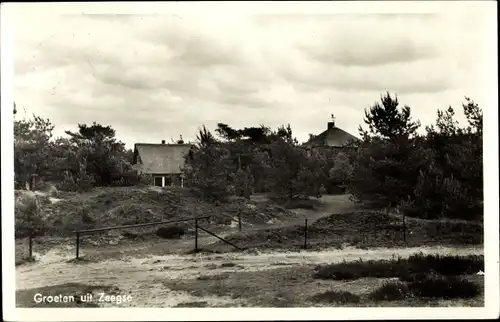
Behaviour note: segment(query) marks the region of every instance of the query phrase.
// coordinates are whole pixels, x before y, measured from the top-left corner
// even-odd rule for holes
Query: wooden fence
[[[198,222],[201,219],[207,219],[212,216],[203,216],[201,217],[197,217],[185,219],[180,219],[176,220],[155,222],[129,225],[108,227],[93,229],[74,231],[76,239],[76,259],[80,259],[80,236],[86,234],[90,234],[98,232],[114,230],[119,229],[124,229],[142,227],[148,226],[169,224],[176,223],[194,221],[195,227],[195,252],[199,251],[198,243],[198,239],[199,229],[213,236],[234,247],[239,250],[243,249],[239,247],[219,236],[205,228],[201,227]],[[241,220],[239,217],[239,228],[241,232]],[[31,238],[30,240],[30,254],[31,252]]]

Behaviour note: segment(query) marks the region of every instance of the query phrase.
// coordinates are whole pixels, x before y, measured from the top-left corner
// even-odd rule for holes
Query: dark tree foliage
[[[200,148],[201,148],[213,145],[219,143],[209,130],[208,131],[205,125],[203,125],[203,126],[200,130],[199,128],[196,138],[196,145]]]
[[[124,169],[132,166],[128,163],[125,163],[126,152],[124,143],[118,141],[115,137],[115,130],[108,126],[103,126],[94,122],[92,125],[78,124],[78,132],[66,131],[71,146],[85,166],[85,171],[94,178],[96,185],[100,186],[111,185],[122,179],[122,173],[131,169]]]
[[[232,141],[241,138],[241,132],[232,128],[228,125],[223,123],[219,123],[217,124],[217,128],[215,131],[220,137],[227,141]]]
[[[451,106],[445,110],[437,110],[436,125],[426,126],[426,135],[417,135],[416,130],[420,123],[411,119],[411,111],[409,106],[397,111],[398,102],[387,94],[382,100],[382,105],[377,104],[366,112],[365,123],[369,125],[370,133],[361,129],[363,140],[359,142],[351,155],[353,169],[349,189],[358,200],[382,207],[396,207],[413,216],[427,218],[447,217],[465,219],[481,219],[483,210],[482,127],[482,112],[478,105],[467,97],[463,107],[469,126],[461,127],[455,119],[455,112]]]
[[[33,182],[34,178],[43,179],[50,176],[52,161],[51,149],[52,145],[51,141],[52,137],[52,133],[54,126],[49,119],[44,119],[34,114],[32,119],[14,120],[14,170],[16,187],[24,188],[27,182],[30,190],[33,188]]]
[[[458,122],[454,120],[455,112],[451,106],[445,111],[438,110],[437,115],[436,126],[427,126],[427,136],[426,145],[432,152],[432,164],[424,171],[420,173],[418,185],[415,190],[415,205],[420,208],[421,215],[428,218],[443,217],[449,217],[465,219],[481,219],[483,211],[483,187],[482,112],[478,105],[467,97],[466,102],[462,107],[469,125],[460,129]]]
[[[290,125],[286,126],[280,126],[275,132],[263,125],[256,127],[246,127],[242,129],[235,129],[228,125],[220,123],[215,132],[222,138],[222,142],[217,142],[205,127],[199,134],[198,142],[210,142],[206,144],[199,143],[197,147],[187,158],[188,165],[185,170],[186,177],[193,181],[192,186],[205,195],[217,199],[222,199],[231,194],[248,197],[253,191],[270,192],[277,198],[296,198],[312,196],[317,197],[323,173],[319,160],[309,157],[304,149],[298,146],[298,141],[293,135]]]
[[[405,106],[401,109],[399,106],[399,101],[397,97],[392,98],[388,92],[383,96],[381,98],[381,103],[375,103],[369,110],[365,110],[365,116],[364,121],[369,127],[369,132],[364,130],[360,125],[359,130],[362,137],[369,135],[375,135],[387,139],[397,139],[401,137],[408,138],[415,135],[416,131],[420,126],[420,121],[413,121],[411,117],[411,109],[409,106]]]

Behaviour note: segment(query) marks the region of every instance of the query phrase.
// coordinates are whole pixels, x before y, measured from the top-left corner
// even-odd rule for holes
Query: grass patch
[[[345,244],[359,248],[388,247],[449,246],[464,245],[478,245],[483,243],[483,225],[477,222],[436,221],[412,220],[408,219],[406,223],[406,232],[403,226],[401,218],[379,212],[362,210],[355,212],[333,214],[318,220],[308,226],[308,249],[319,249],[327,247],[341,248]],[[244,249],[302,249],[304,242],[304,225],[301,223],[293,226],[271,228],[233,233],[225,238]],[[214,248],[227,250],[230,248],[222,242],[217,242]]]
[[[36,262],[36,258],[33,256],[29,257],[28,255],[28,257],[20,258],[21,259],[16,259],[15,264],[15,266],[18,266],[23,265],[27,263],[31,263]]]
[[[481,289],[479,285],[462,277],[450,276],[443,276],[433,273],[424,276],[411,282],[392,281],[386,283],[369,294],[369,298],[375,301],[396,301],[414,298],[442,299],[446,300],[457,299],[471,299],[476,297],[481,294]]]
[[[397,281],[390,281],[392,282],[387,282],[383,285],[371,293],[370,292],[369,298],[375,301],[392,301],[403,300],[409,297],[411,293],[409,288],[407,284],[403,282]]]
[[[397,277],[403,281],[411,281],[418,277],[419,274],[426,274],[430,272],[435,272],[441,275],[447,276],[475,274],[480,270],[484,270],[484,256],[478,256],[474,255],[468,256],[462,256],[425,255],[421,253],[412,255],[406,259],[399,258],[392,260],[366,261],[360,260],[352,262],[345,262],[321,266],[317,267],[316,271],[313,276],[318,279],[349,280],[358,279],[364,277],[386,278]]]
[[[311,210],[315,210],[321,206],[321,202],[319,200],[311,199],[297,198],[299,199],[293,199],[284,201],[280,201],[280,205],[281,204],[287,209],[300,209]]]
[[[213,280],[217,281],[220,280],[224,280],[228,278],[229,276],[229,274],[221,274],[219,275],[201,275],[197,277],[197,280]]]
[[[327,292],[320,293],[313,296],[312,299],[313,301],[318,302],[336,303],[341,304],[358,303],[361,301],[361,297],[355,294],[349,292],[343,291],[325,291]]]
[[[185,291],[194,296],[201,297],[209,296],[226,297],[250,303],[250,306],[263,307],[275,307],[308,305],[307,300],[315,293],[310,293],[318,290],[307,285],[307,283],[314,282],[310,275],[312,267],[294,267],[292,268],[278,268],[267,271],[245,272],[236,272],[223,275],[228,278],[223,279],[210,277],[204,277],[201,279],[184,279],[170,280],[168,279],[163,281],[164,286],[170,289],[178,291]]]
[[[409,283],[371,278],[364,278],[352,281],[328,281],[316,280],[312,278],[314,267],[310,265],[295,265],[291,267],[276,267],[272,270],[258,271],[241,271],[228,274],[228,278],[223,280],[209,279],[167,279],[162,281],[163,285],[171,290],[187,292],[191,295],[198,297],[227,297],[238,300],[243,306],[256,307],[318,307],[331,306],[372,307],[376,306],[389,307],[407,307],[411,306],[420,307],[447,307],[451,306],[460,307],[477,307],[484,306],[484,297],[480,294],[472,298],[456,298],[452,299],[412,296],[401,297],[387,286],[376,301],[371,294],[387,283],[398,283],[397,285],[406,285],[412,294],[416,293],[415,289],[411,289]],[[473,275],[467,276],[467,280],[474,282],[481,288],[484,282],[484,276]],[[405,294],[406,287],[401,293]],[[391,295],[383,295],[391,292]],[[356,300],[359,295],[359,302]]]
[[[197,307],[199,308],[208,306],[208,302],[206,301],[196,301],[194,302],[186,302],[180,303],[174,306],[174,307],[181,308]]]
[[[435,274],[430,274],[423,278],[409,283],[409,290],[416,296],[426,298],[440,298],[444,299],[469,298],[473,298],[481,294],[481,288],[475,283],[469,281],[462,277],[450,276],[442,276]]]
[[[81,256],[77,259],[78,258],[73,258],[66,261],[66,263],[81,264],[85,264],[96,263],[97,261],[93,259],[87,257]]]

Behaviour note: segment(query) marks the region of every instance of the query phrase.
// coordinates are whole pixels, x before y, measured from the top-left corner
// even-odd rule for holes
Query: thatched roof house
[[[152,184],[159,186],[183,185],[182,169],[185,164],[185,156],[193,146],[189,144],[166,144],[163,140],[161,144],[141,143],[136,143],[134,146],[134,154],[133,163],[137,167],[139,172],[148,174],[153,177]]]
[[[302,145],[305,147],[310,148],[321,147],[342,148],[351,141],[355,141],[359,139],[351,134],[335,126],[335,121],[327,122],[327,129],[323,132],[315,136]]]

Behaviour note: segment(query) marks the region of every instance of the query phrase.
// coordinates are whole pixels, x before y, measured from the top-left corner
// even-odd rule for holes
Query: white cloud
[[[78,123],[99,122],[117,129],[117,136],[128,143],[168,140],[182,134],[185,139],[194,139],[196,129],[203,124],[213,128],[217,122],[225,122],[236,127],[263,124],[274,126],[289,123],[301,140],[306,139],[308,133],[318,133],[324,130],[330,114],[335,112],[338,125],[356,135],[357,124],[362,123],[363,109],[369,107],[386,90],[398,93],[401,103],[412,106],[415,116],[425,123],[434,122],[436,108],[446,108],[450,103],[458,108],[464,94],[481,102],[486,95],[489,44],[486,36],[486,21],[477,15],[338,15],[332,14],[310,15],[250,15],[236,14],[219,16],[199,15],[122,15],[32,16],[28,20],[18,19],[14,33],[15,65],[15,101],[29,111],[51,119],[59,133]]]

